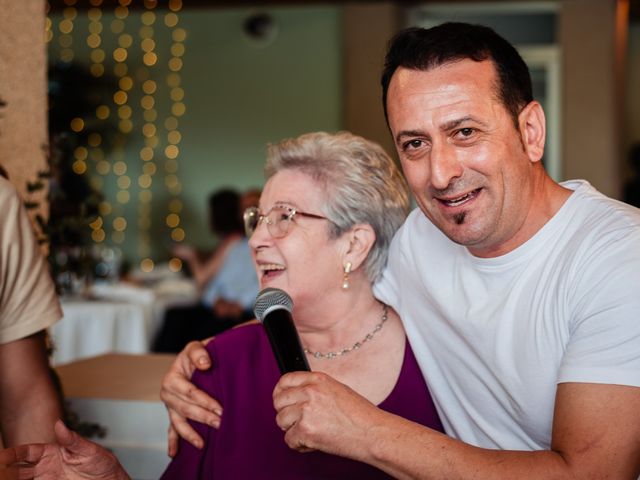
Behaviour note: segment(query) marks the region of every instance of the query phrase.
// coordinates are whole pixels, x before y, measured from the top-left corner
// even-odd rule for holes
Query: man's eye
[[[458,131],[461,136],[463,137],[467,137],[471,136],[474,132],[474,129],[470,128],[463,128]]]
[[[423,142],[421,140],[415,139],[416,140],[411,140],[405,143],[404,145],[404,149],[416,149],[421,147]]]

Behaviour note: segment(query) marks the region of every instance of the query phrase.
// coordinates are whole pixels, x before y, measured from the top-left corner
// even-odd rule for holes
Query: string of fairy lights
[[[187,236],[181,226],[182,203],[181,198],[182,185],[179,176],[180,143],[182,139],[179,122],[186,111],[181,74],[187,34],[179,25],[182,0],[169,0],[165,8],[158,8],[158,0],[143,0],[143,7],[130,12],[131,0],[119,0],[117,6],[103,7],[103,0],[64,0],[64,8],[54,16],[48,3],[45,30],[45,39],[57,61],[69,64],[76,62],[85,62],[90,73],[95,79],[111,74],[117,81],[117,86],[91,114],[72,119],[69,127],[74,133],[89,132],[88,128],[105,121],[118,126],[107,147],[101,134],[92,130],[86,137],[86,144],[77,146],[73,153],[72,169],[75,174],[86,176],[91,186],[100,191],[114,191],[112,197],[100,202],[98,217],[90,224],[92,241],[97,245],[110,244],[117,246],[137,237],[137,251],[140,270],[150,273],[155,267],[152,241],[160,232],[173,242],[183,242]],[[178,271],[183,267],[179,258],[170,258],[169,269]],[[157,41],[160,37],[164,46],[170,39],[168,51],[160,50]],[[168,198],[162,205],[154,201],[154,192],[157,197]],[[132,160],[132,150],[138,153]]]
[[[143,54],[143,64],[137,69],[137,77],[140,82],[143,96],[140,101],[140,105],[143,110],[144,123],[141,128],[141,132],[144,138],[144,145],[140,150],[140,159],[144,162],[142,172],[137,179],[139,187],[138,222],[139,235],[138,250],[142,259],[141,266],[143,271],[149,271],[153,269],[154,263],[150,256],[150,244],[151,210],[153,177],[156,171],[156,164],[155,160],[159,143],[155,122],[157,118],[156,101],[155,94],[157,90],[157,84],[152,78],[152,70],[156,68],[158,55],[154,52],[155,46],[154,38],[156,17],[154,11],[156,2],[144,1],[146,11],[141,16],[141,23],[143,24],[139,30],[139,45]]]
[[[182,242],[185,238],[185,232],[180,226],[180,216],[183,206],[180,197],[182,186],[178,176],[179,158],[180,152],[179,145],[182,138],[179,127],[179,118],[183,116],[186,110],[180,72],[182,70],[185,47],[186,31],[178,26],[179,22],[178,13],[182,5],[179,0],[170,0],[169,5],[171,12],[166,15],[164,19],[165,24],[171,31],[172,44],[170,48],[171,56],[167,63],[169,71],[166,81],[167,85],[170,89],[171,109],[171,114],[166,117],[164,123],[167,145],[165,152],[164,172],[166,172],[165,183],[171,198],[168,207],[168,213],[165,219],[166,226],[171,230],[171,239],[175,242]],[[170,268],[177,270],[181,268],[181,260],[173,257],[170,261]]]

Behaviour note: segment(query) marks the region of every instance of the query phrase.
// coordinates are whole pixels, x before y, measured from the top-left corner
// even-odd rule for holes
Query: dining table
[[[159,283],[151,286],[125,282],[93,285],[80,295],[66,296],[60,297],[63,316],[50,330],[53,345],[52,362],[54,366],[108,353],[144,354],[149,352],[154,338],[162,324],[166,310],[174,306],[190,304],[198,301],[197,289],[190,279],[181,278]]]

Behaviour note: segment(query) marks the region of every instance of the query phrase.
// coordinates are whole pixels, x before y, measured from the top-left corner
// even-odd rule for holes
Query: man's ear
[[[532,163],[539,162],[544,154],[544,150],[546,131],[546,122],[544,112],[539,102],[534,100],[527,105],[520,113],[518,117],[519,123],[520,133],[524,149]]]
[[[353,271],[360,267],[365,261],[376,240],[376,235],[370,224],[357,224],[344,234],[346,245],[345,251],[343,255],[343,263],[351,262],[351,271]]]

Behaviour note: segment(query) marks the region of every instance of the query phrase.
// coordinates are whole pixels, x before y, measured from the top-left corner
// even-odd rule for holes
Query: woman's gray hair
[[[282,170],[293,169],[301,171],[322,184],[326,192],[326,202],[321,211],[331,222],[330,236],[335,239],[357,224],[369,224],[375,232],[376,240],[366,260],[365,269],[370,280],[374,282],[379,278],[386,264],[389,245],[393,236],[405,219],[409,210],[409,197],[406,183],[395,163],[378,144],[347,132],[329,133],[315,132],[269,145],[265,173],[267,179]]]

